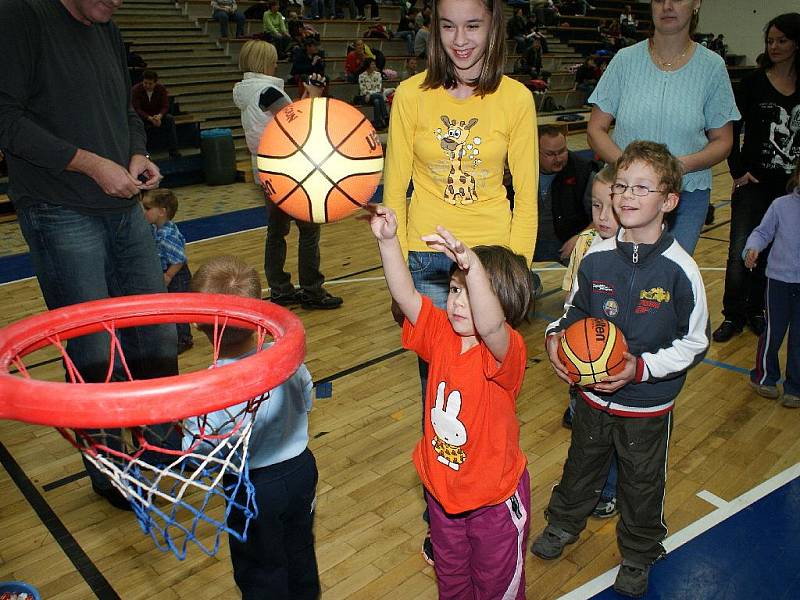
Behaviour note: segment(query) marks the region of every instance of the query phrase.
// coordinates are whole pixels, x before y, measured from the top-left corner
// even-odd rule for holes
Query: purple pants
[[[435,557],[435,568],[440,600],[525,600],[524,560],[529,528],[530,500],[530,478],[526,468],[521,477],[514,495],[503,503],[456,515],[448,515],[439,503],[426,490],[426,497],[430,519],[431,538]]]

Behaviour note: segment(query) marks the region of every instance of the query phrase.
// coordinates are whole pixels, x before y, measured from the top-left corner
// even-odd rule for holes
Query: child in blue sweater
[[[800,162],[798,162],[789,183],[792,193],[777,199],[771,204],[760,224],[748,237],[743,254],[745,264],[750,270],[755,267],[761,252],[771,243],[766,272],[767,277],[766,300],[766,327],[758,342],[755,367],[750,374],[750,385],[760,396],[777,399],[780,395],[777,385],[781,375],[778,353],[788,329],[789,335],[786,370],[782,399],[783,406],[789,408],[800,408],[800,237],[797,233],[800,228]]]

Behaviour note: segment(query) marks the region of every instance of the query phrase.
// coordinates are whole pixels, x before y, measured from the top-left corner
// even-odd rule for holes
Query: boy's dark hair
[[[464,83],[474,86],[474,93],[480,97],[495,92],[499,87],[504,71],[506,59],[506,39],[504,11],[505,3],[500,0],[481,0],[490,16],[490,20],[487,43],[481,71],[476,80]],[[425,78],[420,86],[423,90],[440,88],[451,89],[457,87],[458,81],[454,67],[444,48],[441,38],[439,24],[438,0],[433,0],[432,15],[427,54],[428,66]]]
[[[143,71],[142,76],[142,80],[148,80],[156,82],[158,81],[158,75],[156,71],[154,70],[148,69]]]
[[[375,62],[372,58],[366,57],[363,61],[362,65],[365,71]]]
[[[503,310],[505,318],[511,327],[516,328],[527,319],[533,296],[533,287],[532,276],[525,258],[513,252],[507,247],[496,245],[484,245],[471,248],[480,260],[489,279],[492,290],[497,297]],[[459,269],[455,263],[451,267],[451,275]]]
[[[658,185],[663,188],[666,193],[680,194],[682,185],[683,168],[679,160],[671,154],[666,145],[648,141],[636,140],[628,145],[618,159],[615,166],[617,172],[621,169],[625,169],[635,162],[641,162],[653,169],[659,179]]]
[[[164,188],[157,188],[159,189],[149,190],[144,193],[142,199],[142,203],[145,208],[149,208],[156,207],[165,209],[167,216],[170,221],[174,218],[179,206],[178,201],[175,195],[170,189]]]
[[[192,276],[190,288],[194,292],[220,294],[226,294],[257,299],[261,299],[262,290],[260,278],[256,270],[237,257],[228,255],[223,255],[206,261]],[[253,335],[254,330],[242,328],[226,327],[220,341],[220,348],[224,349],[242,343]],[[214,333],[214,324],[198,323],[197,327],[212,340]]]

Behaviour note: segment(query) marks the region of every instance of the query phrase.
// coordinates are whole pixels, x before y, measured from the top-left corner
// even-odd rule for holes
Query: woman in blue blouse
[[[705,219],[710,198],[712,176],[711,167],[727,158],[732,146],[732,122],[740,118],[724,62],[719,55],[692,41],[690,36],[697,22],[700,0],[653,0],[651,5],[654,30],[652,37],[620,51],[612,60],[588,101],[594,105],[588,126],[589,144],[605,162],[613,163],[630,142],[639,139],[664,143],[682,162],[685,172],[680,202],[670,226],[676,239],[689,254],[693,253]],[[615,119],[614,132],[609,133]]]

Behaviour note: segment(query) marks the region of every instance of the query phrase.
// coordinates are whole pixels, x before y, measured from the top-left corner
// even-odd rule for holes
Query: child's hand
[[[637,358],[625,351],[624,355],[626,362],[625,366],[621,373],[607,378],[603,381],[592,386],[593,390],[603,393],[613,393],[634,380],[636,371]]]
[[[397,221],[396,214],[392,209],[382,205],[368,204],[363,209],[369,214],[357,216],[357,219],[368,221],[373,233],[378,240],[390,240],[396,236],[397,228]]]
[[[746,254],[744,260],[745,265],[749,270],[755,268],[759,254],[759,252],[753,249],[747,249]]]
[[[421,237],[432,250],[445,253],[450,259],[454,261],[461,271],[468,272],[470,267],[479,260],[473,251],[465,244],[459,240],[445,228],[441,226],[437,226],[437,233],[429,234]]]
[[[558,347],[565,332],[561,331],[559,333],[548,335],[546,339],[546,348],[551,365],[559,378],[570,385],[573,383],[570,379],[566,368],[559,358],[557,352]]]

